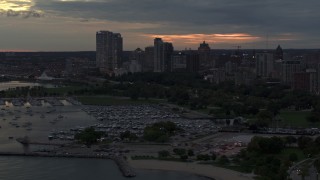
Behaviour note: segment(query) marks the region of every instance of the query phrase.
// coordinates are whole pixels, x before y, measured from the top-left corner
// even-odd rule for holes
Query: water
[[[45,113],[52,107],[48,106],[36,107],[29,107],[24,106],[20,107],[9,106],[0,106],[0,151],[7,152],[22,152],[29,151],[29,149],[24,149],[21,144],[12,139],[8,139],[9,136],[14,138],[27,136],[36,141],[43,141],[47,140],[47,136],[51,130],[60,129],[68,129],[80,125],[82,126],[91,125],[98,122],[95,118],[91,117],[81,110],[81,107],[73,106],[65,100],[61,102],[65,105],[61,107],[55,107],[56,111],[49,114]],[[78,159],[31,157],[2,157],[0,159],[0,180],[108,180],[127,180],[128,178],[123,177],[115,163],[111,160],[91,159]],[[136,170],[137,176],[133,180],[175,180],[179,179],[188,180],[205,180],[205,178],[190,174],[177,172],[165,171],[150,171]],[[35,83],[27,83],[15,81],[0,83],[0,90],[18,87],[35,86],[41,86],[41,84]],[[20,125],[26,122],[32,122],[32,131],[28,131],[24,128],[10,125],[10,122],[14,122]],[[49,123],[60,114],[64,117],[62,121],[56,124]],[[32,116],[26,113],[31,110]],[[39,117],[44,114],[45,118]],[[14,118],[18,115],[18,119]]]
[[[58,158],[26,157],[0,157],[0,179],[3,180],[128,180],[128,178],[124,178],[113,161],[98,159],[72,159]],[[205,178],[194,175],[182,173],[166,171],[137,171],[137,177],[131,179],[136,180],[175,180],[179,179],[188,180],[205,180]]]

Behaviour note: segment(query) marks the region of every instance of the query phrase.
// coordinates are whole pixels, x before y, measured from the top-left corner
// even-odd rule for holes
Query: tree
[[[200,160],[206,161],[210,160],[210,156],[208,154],[202,155],[204,154],[201,154],[197,155],[197,160],[199,160],[202,161]]]
[[[169,141],[169,138],[174,135],[177,130],[179,130],[175,123],[168,121],[165,122],[161,121],[163,122],[154,123],[153,125],[145,127],[144,132],[144,136],[143,134],[144,139],[148,141],[161,142],[161,143]]]
[[[262,111],[257,114],[257,119],[256,124],[261,127],[268,127],[268,126],[273,119],[273,114],[269,111]]]
[[[120,133],[120,137],[122,141],[123,140],[128,139],[129,141],[133,141],[138,139],[137,135],[133,133],[131,133],[131,132],[127,130],[127,131]]]
[[[230,162],[227,156],[224,155],[220,157],[218,161],[219,164],[224,165],[228,164]]]
[[[194,156],[194,151],[191,149],[189,149],[187,154],[189,155],[187,156]]]
[[[290,145],[297,142],[297,138],[293,136],[286,136],[285,139],[286,144],[289,145]]]
[[[296,153],[291,153],[289,156],[289,160],[293,162],[297,161],[298,159],[298,157]]]
[[[177,148],[173,149],[173,152],[178,155],[181,156],[186,154],[186,150],[182,148]]]
[[[218,156],[214,153],[212,153],[211,158],[211,160],[215,161],[217,157]]]
[[[298,147],[303,150],[303,149],[307,148],[311,143],[312,145],[312,140],[313,142],[312,138],[305,136],[300,136],[297,141],[298,143]]]
[[[101,137],[106,134],[103,133],[103,132],[94,131],[96,130],[93,127],[87,128],[85,130],[81,132],[76,134],[75,137],[75,139],[79,140],[79,141],[84,143],[89,146],[97,142],[97,140],[101,138]]]
[[[316,122],[320,122],[320,113],[318,112],[312,111],[310,115],[307,116],[307,121],[308,121],[313,124],[318,123]]]
[[[161,158],[168,158],[166,157],[170,156],[170,152],[165,150],[160,151],[158,153],[158,157]]]

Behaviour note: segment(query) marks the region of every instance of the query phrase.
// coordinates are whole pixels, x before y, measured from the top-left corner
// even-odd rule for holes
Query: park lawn
[[[86,88],[83,86],[66,86],[64,87],[51,88],[47,88],[44,90],[48,93],[54,93],[63,95],[69,92],[73,92],[77,90],[80,90]]]
[[[279,114],[280,118],[282,119],[281,124],[288,126],[295,127],[304,127],[302,128],[311,127],[319,127],[319,123],[313,124],[315,125],[310,124],[307,120],[307,117],[310,113],[310,111],[281,111]]]
[[[81,97],[77,97],[77,100],[81,102],[82,104],[87,105],[130,105],[149,104],[156,104],[160,103],[165,102],[164,100],[156,99],[148,99],[150,100],[143,99],[133,100],[127,97],[123,97],[105,96],[79,96]]]
[[[297,162],[301,161],[305,159],[306,159],[306,157],[302,150],[301,149],[292,147],[293,148],[286,148],[281,152],[280,156],[283,157],[288,156],[292,153],[298,154],[297,155],[298,159]]]

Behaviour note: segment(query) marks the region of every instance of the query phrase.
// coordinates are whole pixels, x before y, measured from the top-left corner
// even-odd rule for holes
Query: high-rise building
[[[196,52],[189,51],[187,52],[186,53],[186,64],[187,72],[191,72],[194,73],[199,72],[200,65],[199,58],[199,54]]]
[[[207,70],[214,67],[215,65],[213,55],[211,53],[211,49],[209,45],[205,41],[199,45],[198,49],[200,65],[200,69],[203,70]]]
[[[174,53],[171,57],[171,71],[174,72],[184,72],[186,71],[187,63],[187,57],[185,53],[183,52],[178,52]]]
[[[296,60],[285,58],[284,62],[283,60],[282,63],[282,74],[281,72],[282,77],[282,81],[283,83],[291,86],[292,87],[294,87],[294,74],[302,71],[303,70],[303,66],[301,61],[300,60]]]
[[[154,41],[154,72],[170,72],[171,70],[171,56],[173,53],[174,49],[172,43],[165,42],[160,38],[155,38]]]
[[[163,47],[163,71],[166,72],[171,72],[172,70],[172,68],[171,57],[174,51],[174,49],[172,43],[164,42]]]
[[[271,53],[257,53],[256,56],[256,75],[259,77],[263,78],[267,78],[272,76],[272,73],[274,69],[274,63],[273,54]]]
[[[101,72],[106,73],[112,73],[121,66],[121,57],[123,49],[123,40],[120,33],[115,33],[108,31],[98,31],[96,34],[96,65],[100,70]]]
[[[294,84],[293,88],[297,90],[307,91],[308,92],[316,94],[317,92],[317,74],[315,69],[308,69],[304,72],[298,72],[294,74]]]
[[[154,41],[154,72],[162,72],[163,70],[163,42],[161,38],[155,38]]]
[[[141,66],[141,71],[146,71],[142,68],[145,67],[145,52],[140,48],[138,48],[132,52],[130,60],[131,58],[131,61],[134,60],[137,61],[135,62]]]
[[[283,60],[283,51],[280,45],[277,46],[279,47],[277,47],[275,52],[274,55],[274,59],[277,60]]]
[[[143,71],[147,72],[151,72],[154,71],[154,47],[152,46],[148,46],[150,47],[146,47],[145,50],[145,63],[143,63],[143,68],[142,66]]]

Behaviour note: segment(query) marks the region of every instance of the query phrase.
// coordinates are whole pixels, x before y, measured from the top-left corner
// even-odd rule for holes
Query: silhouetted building
[[[205,42],[201,43],[198,49],[199,54],[200,68],[202,70],[206,70],[214,67],[214,61],[213,57],[211,53],[211,49],[208,44],[204,41]]]
[[[268,78],[272,76],[272,73],[274,69],[274,65],[273,54],[271,53],[257,53],[256,56],[256,75],[259,77],[264,78]]]
[[[173,52],[173,47],[172,43],[164,42],[163,42],[161,38],[155,38],[154,41],[154,72],[170,72],[171,70],[171,56]]]
[[[151,72],[154,71],[154,47],[152,46],[148,46],[150,47],[146,47],[145,50],[145,58],[144,62],[145,61],[142,65],[142,67],[143,71],[147,72]]]
[[[194,73],[199,72],[200,64],[199,59],[199,55],[198,53],[190,52],[186,52],[186,64],[187,72],[191,72]]]
[[[279,47],[277,47],[274,55],[274,59],[277,60],[283,60],[283,51],[280,45],[277,46]]]
[[[186,72],[187,66],[187,55],[183,52],[177,52],[173,54],[171,58],[172,59],[171,62],[172,65],[170,66],[172,67],[171,71],[174,72]]]
[[[302,64],[300,60],[287,60],[289,59],[285,57],[285,59],[286,60],[282,61],[282,83],[289,85],[292,87],[294,86],[294,74],[300,72],[302,72],[303,68]]]
[[[133,51],[130,59],[132,61],[137,61],[133,64],[137,63],[136,64],[140,65],[141,72],[142,71],[144,71],[143,68],[144,67],[146,66],[143,64],[147,63],[145,61],[145,53],[142,49],[138,48],[137,49]]]
[[[121,34],[108,31],[98,31],[96,34],[96,64],[100,71],[104,73],[113,73],[115,69],[119,68],[121,64],[121,57],[123,49],[123,40],[121,36]]]
[[[294,89],[299,90],[306,91],[312,93],[317,93],[317,74],[315,69],[307,69],[306,72],[298,72],[294,74]]]

